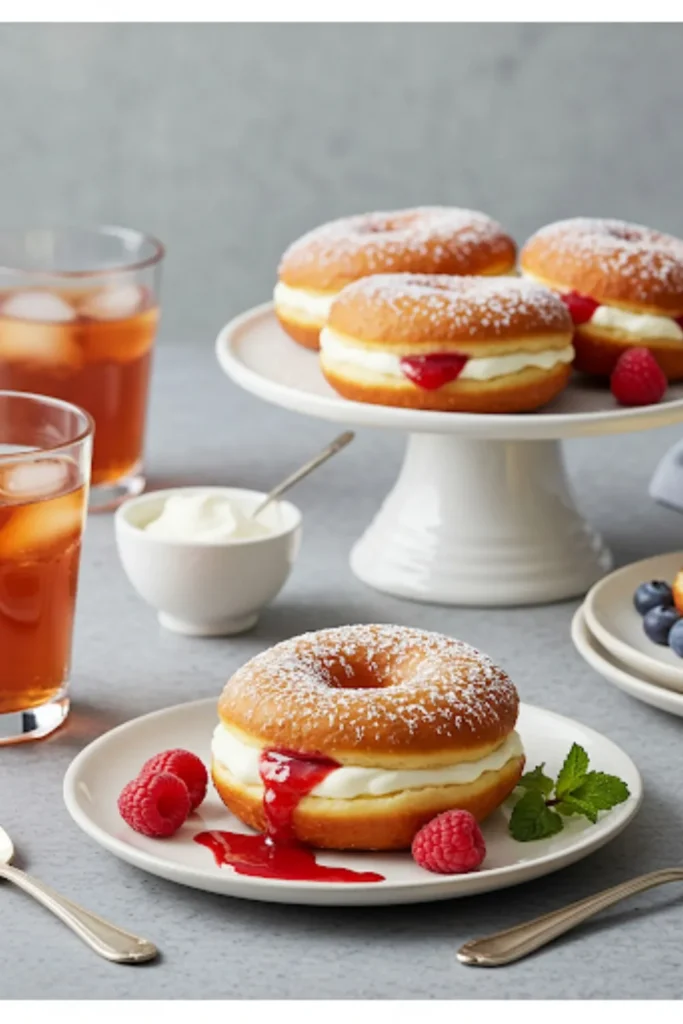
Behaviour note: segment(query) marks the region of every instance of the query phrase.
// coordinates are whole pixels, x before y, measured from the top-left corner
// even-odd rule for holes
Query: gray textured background
[[[212,338],[227,316],[267,297],[281,249],[304,229],[341,214],[431,201],[476,207],[498,216],[520,240],[546,220],[571,214],[615,215],[683,233],[680,174],[683,158],[680,101],[683,92],[682,27],[667,25],[22,25],[0,27],[0,222],[103,220],[147,228],[169,244],[163,336],[200,344]]]
[[[640,897],[530,960],[503,971],[474,971],[456,965],[453,954],[462,941],[550,910],[642,871],[681,861],[682,814],[678,789],[681,721],[639,704],[600,680],[575,654],[568,636],[573,604],[485,612],[414,605],[377,594],[357,582],[348,570],[348,548],[372,516],[398,469],[402,438],[384,431],[362,431],[347,454],[300,486],[295,499],[305,513],[304,545],[291,581],[252,634],[230,640],[196,640],[163,633],[129,587],[117,562],[110,517],[90,520],[82,569],[74,661],[74,711],[69,727],[47,743],[0,751],[0,821],[17,840],[23,865],[73,897],[160,942],[164,959],[148,969],[122,969],[100,961],[26,896],[3,886],[0,895],[0,997],[465,998],[642,998],[682,996],[681,893],[672,888]],[[476,205],[499,216],[520,238],[548,218],[578,213],[621,215],[680,232],[681,96],[680,26],[215,27],[0,27],[0,222],[77,219],[110,220],[146,227],[169,243],[163,347],[155,370],[148,461],[151,487],[190,480],[265,488],[333,433],[329,424],[282,412],[238,391],[218,372],[211,349],[215,332],[228,316],[267,296],[280,251],[291,237],[321,219],[361,209],[433,201]],[[421,907],[342,910],[260,905],[197,893],[145,875],[97,849],[69,820],[60,798],[61,777],[71,757],[101,731],[135,715],[193,698],[215,696],[231,671],[261,648],[307,628],[372,619],[417,625],[459,635],[486,649],[508,668],[526,700],[584,720],[625,747],[643,772],[647,800],[626,833],[588,860],[553,876],[503,893]],[[681,546],[681,517],[652,505],[645,490],[656,461],[681,430],[673,428],[648,434],[589,440],[569,445],[569,463],[581,503],[623,562]]]

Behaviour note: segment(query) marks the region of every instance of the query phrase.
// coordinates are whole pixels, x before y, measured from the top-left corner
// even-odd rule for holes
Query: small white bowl
[[[286,500],[277,502],[279,526],[268,536],[217,543],[207,543],[161,539],[145,531],[145,527],[160,515],[166,499],[179,494],[212,493],[239,500],[247,512],[266,497],[262,492],[227,487],[188,487],[151,492],[123,502],[115,514],[115,530],[119,556],[129,580],[143,599],[157,610],[159,623],[171,631],[196,636],[231,635],[247,631],[256,624],[261,609],[278,594],[287,579],[300,547],[301,533],[301,512]]]

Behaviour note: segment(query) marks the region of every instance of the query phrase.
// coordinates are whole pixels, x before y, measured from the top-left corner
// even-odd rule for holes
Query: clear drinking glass
[[[87,413],[73,405],[44,396],[0,391],[0,745],[48,735],[66,719],[69,707],[67,692],[82,532],[86,515],[92,451],[93,421]]]
[[[160,270],[165,250],[158,241],[136,231],[113,227],[69,227],[53,229],[0,230],[0,388],[53,396],[87,409],[97,424],[93,457],[90,508],[96,510],[116,507],[124,498],[143,490],[143,446],[153,345],[159,317]]]

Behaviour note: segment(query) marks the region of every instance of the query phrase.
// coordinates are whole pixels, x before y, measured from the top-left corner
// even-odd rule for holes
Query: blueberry
[[[644,616],[643,623],[644,630],[649,639],[658,644],[665,645],[668,643],[669,634],[673,626],[680,621],[680,616],[677,610],[671,607],[654,607]]]
[[[643,616],[652,609],[656,607],[670,607],[673,603],[673,596],[671,587],[665,582],[661,581],[650,581],[640,585],[634,595],[634,604],[638,612]]]
[[[674,624],[669,632],[668,641],[669,645],[676,655],[683,658],[683,620],[680,620]]]

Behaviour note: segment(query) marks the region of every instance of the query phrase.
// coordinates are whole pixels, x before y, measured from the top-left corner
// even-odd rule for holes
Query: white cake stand
[[[633,409],[617,408],[607,388],[574,383],[544,411],[527,415],[481,415],[408,410],[346,401],[335,393],[321,375],[316,355],[294,344],[280,329],[269,303],[246,312],[229,323],[217,338],[217,357],[227,376],[248,391],[283,408],[345,424],[400,430],[409,433],[406,456],[396,484],[369,527],[351,550],[351,568],[360,579],[381,591],[419,601],[472,606],[506,606],[549,602],[581,595],[611,567],[611,556],[600,538],[577,511],[565,471],[561,439],[643,430],[683,421],[683,386],[672,387],[665,403]]]

